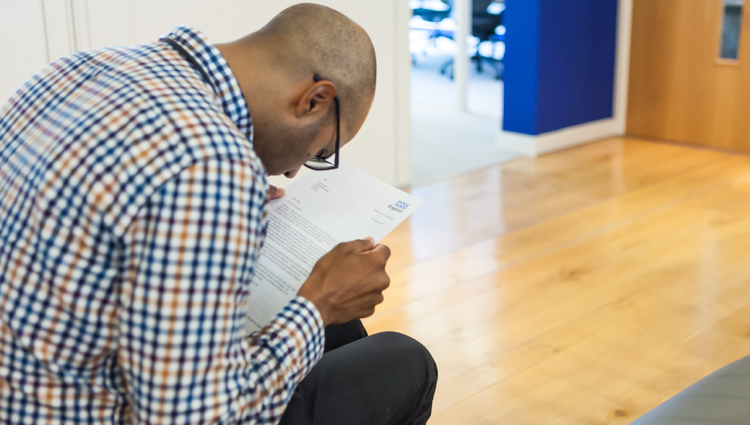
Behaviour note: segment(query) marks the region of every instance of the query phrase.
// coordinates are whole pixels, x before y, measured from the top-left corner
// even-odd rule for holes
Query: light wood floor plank
[[[365,324],[371,333],[393,329],[411,335],[431,349],[441,371],[431,424],[595,424],[628,423],[711,371],[750,353],[750,263],[745,258],[750,250],[750,158],[627,139],[613,139],[539,158],[519,161],[413,191],[433,205],[422,217],[416,216],[386,241],[395,253],[388,267],[393,280],[384,304]],[[470,211],[459,202],[470,203],[478,212]]]
[[[572,243],[577,239],[632,220],[641,215],[728,184],[744,175],[750,164],[750,158],[730,157],[695,169],[672,179],[637,190],[579,210],[574,214],[563,215],[520,230],[485,240],[431,260],[415,263],[397,270],[388,265],[393,283],[385,302],[379,309],[380,313],[492,272],[567,243]],[[402,255],[400,251],[393,255]]]
[[[383,243],[408,247],[390,262],[396,268],[451,252],[466,245],[528,226],[670,178],[715,159],[726,158],[726,154],[633,140],[612,139],[556,153],[533,160],[521,160],[469,174],[436,184],[412,189],[412,193],[429,201],[415,213],[409,221],[395,230]]]

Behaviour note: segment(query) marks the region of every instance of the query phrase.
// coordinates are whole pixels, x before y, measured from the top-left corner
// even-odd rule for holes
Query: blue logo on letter
[[[409,206],[409,204],[402,201],[399,201],[396,203],[396,207],[402,209],[407,209]]]

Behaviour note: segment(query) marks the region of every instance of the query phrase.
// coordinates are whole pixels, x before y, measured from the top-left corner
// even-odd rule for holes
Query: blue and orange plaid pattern
[[[321,317],[311,302],[299,297],[291,301],[267,328],[243,338],[244,315],[254,268],[265,233],[267,184],[265,169],[253,151],[251,119],[239,85],[219,51],[196,30],[180,27],[168,35],[194,57],[210,77],[210,84],[166,42],[77,52],[50,64],[18,90],[0,111],[0,424],[197,423],[277,423],[295,387],[322,356],[324,336]]]

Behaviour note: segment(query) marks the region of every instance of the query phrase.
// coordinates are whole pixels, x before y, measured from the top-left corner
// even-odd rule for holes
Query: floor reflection
[[[527,158],[481,170],[446,181],[412,188],[410,192],[428,201],[407,221],[382,242],[400,248],[391,266],[393,270],[418,262],[446,254],[488,238],[494,237],[578,210],[637,188],[662,181],[699,164],[714,155],[719,158],[720,154],[634,140],[610,139],[535,158]]]

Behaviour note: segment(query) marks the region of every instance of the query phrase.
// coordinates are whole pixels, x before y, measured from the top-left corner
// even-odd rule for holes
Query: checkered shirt
[[[253,151],[251,119],[238,82],[218,50],[198,31],[179,26],[168,36],[193,56],[209,76],[210,84],[172,47],[164,42],[77,52],[52,63],[22,86],[0,110],[0,424],[198,423],[278,423],[294,389],[322,356],[324,337],[322,318],[310,302],[297,296],[261,331],[244,338],[243,326],[250,282],[266,230],[266,171]]]

